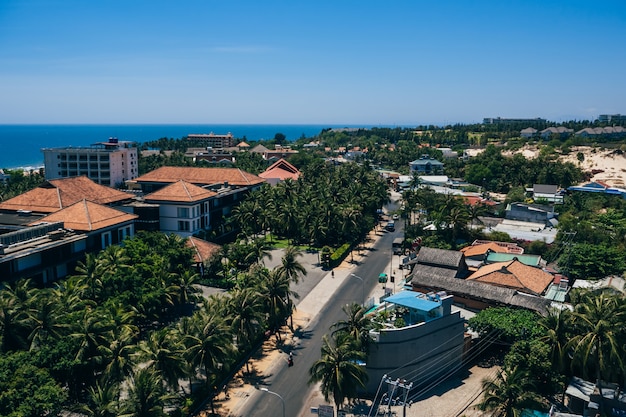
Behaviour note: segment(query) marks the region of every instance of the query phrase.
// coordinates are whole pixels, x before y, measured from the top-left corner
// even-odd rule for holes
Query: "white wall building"
[[[97,143],[89,147],[43,148],[45,171],[45,179],[52,179],[81,176],[86,176],[98,184],[115,187],[129,180],[135,179],[138,175],[138,155],[136,147],[131,146],[131,142],[120,142],[115,138],[109,138],[108,142]]]

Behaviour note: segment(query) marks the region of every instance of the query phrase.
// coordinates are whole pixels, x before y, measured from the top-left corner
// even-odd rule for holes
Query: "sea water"
[[[313,137],[319,134],[324,128],[343,127],[367,127],[365,126],[306,125],[285,125],[273,124],[251,125],[228,125],[224,124],[206,125],[197,124],[158,125],[149,125],[0,125],[0,168],[18,168],[35,169],[43,166],[43,157],[42,148],[89,146],[98,142],[106,142],[111,137],[115,137],[122,141],[132,141],[141,143],[162,138],[180,139],[190,134],[223,134],[232,133],[235,138],[249,141],[272,140],[277,132],[285,135],[288,141],[294,141],[302,137]]]

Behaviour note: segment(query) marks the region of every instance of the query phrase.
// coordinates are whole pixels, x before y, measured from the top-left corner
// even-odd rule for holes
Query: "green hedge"
[[[335,267],[339,265],[342,261],[348,254],[349,253],[351,248],[351,244],[347,243],[346,243],[341,246],[331,253],[330,260],[330,265],[331,267]]]

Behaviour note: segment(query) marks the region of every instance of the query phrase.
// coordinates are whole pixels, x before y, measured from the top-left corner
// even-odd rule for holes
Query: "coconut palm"
[[[215,372],[224,366],[233,352],[234,348],[232,340],[232,333],[223,316],[218,314],[205,314],[211,308],[209,307],[198,312],[190,319],[186,320],[182,320],[179,326],[179,334],[183,337],[183,341],[186,347],[186,358],[195,370],[200,370],[205,376],[205,383],[209,385]]]
[[[331,396],[332,397],[338,411],[346,399],[356,398],[357,394],[357,388],[364,387],[367,380],[367,374],[364,368],[356,363],[364,359],[365,355],[358,347],[351,338],[340,336],[332,342],[324,335],[321,351],[321,358],[313,364],[309,371],[310,376],[309,384],[314,383],[321,382],[321,391],[326,401],[330,401]]]
[[[582,367],[583,377],[587,377],[591,370],[595,372],[596,381],[598,382],[613,368],[624,370],[623,358],[620,354],[622,347],[619,338],[622,324],[626,318],[626,309],[622,300],[617,297],[604,293],[583,296],[581,302],[577,304],[572,314],[574,320],[576,336],[572,337],[568,346],[573,350],[573,363]]]
[[[31,350],[37,347],[43,343],[49,338],[58,339],[61,335],[68,327],[67,323],[62,323],[59,319],[62,313],[65,313],[54,292],[48,289],[40,291],[37,298],[29,312],[30,317],[31,331],[28,338]]]
[[[307,269],[296,259],[303,256],[302,252],[293,246],[288,246],[284,251],[283,256],[281,260],[281,264],[275,268],[277,273],[278,274],[286,277],[290,281],[296,284],[299,282],[300,276],[307,276]]]
[[[286,317],[290,316],[294,308],[293,298],[298,299],[299,295],[290,289],[290,278],[285,274],[280,274],[276,269],[268,273],[267,278],[260,284],[260,294],[264,301],[268,318],[267,319],[269,328],[273,330],[278,330]],[[280,341],[280,332],[276,332],[276,336]]]
[[[114,336],[108,345],[104,345],[99,348],[105,364],[104,375],[110,380],[116,383],[122,382],[124,378],[131,374],[135,365],[134,354],[137,348],[135,336],[137,334],[127,327],[122,327],[113,329]]]
[[[345,320],[341,320],[335,323],[331,328],[334,329],[331,336],[337,336],[341,334],[347,335],[354,340],[359,348],[366,350],[368,345],[369,337],[369,331],[371,327],[371,320],[365,316],[366,310],[364,307],[357,303],[343,305],[342,309],[347,317]]]
[[[228,312],[227,317],[229,317],[232,329],[237,339],[237,344],[240,349],[244,350],[250,347],[252,343],[261,333],[263,326],[262,305],[263,301],[256,289],[252,288],[236,288],[230,295],[228,302]]]
[[[571,324],[571,314],[569,309],[550,309],[545,317],[540,317],[539,324],[545,331],[539,336],[539,340],[551,347],[551,362],[559,372],[565,369],[564,363],[567,356],[567,344],[570,340],[572,327]]]
[[[119,388],[117,384],[111,383],[99,384],[101,383],[96,383],[96,385],[88,388],[87,393],[88,402],[79,407],[78,411],[85,414],[90,417],[115,417],[119,415],[119,405],[118,401],[119,395]]]
[[[169,329],[165,328],[151,333],[147,340],[143,341],[139,346],[138,354],[141,361],[147,362],[148,367],[158,372],[169,387],[176,391],[179,389],[179,379],[188,373],[188,369],[187,363],[184,358],[185,347],[181,338],[176,336],[175,332]]]
[[[10,285],[5,283],[0,291],[0,351],[5,352],[13,350],[19,350],[28,348],[27,339],[32,325],[31,320],[29,304],[33,302],[34,289],[32,287],[30,280],[21,280]]]
[[[121,417],[164,417],[168,415],[163,409],[169,400],[173,399],[173,396],[167,394],[163,385],[159,374],[151,369],[139,369],[133,376],[130,381],[130,385],[128,391],[128,398],[122,403],[122,412]]]
[[[476,407],[483,411],[493,411],[497,414],[507,417],[520,417],[524,408],[531,408],[538,405],[539,399],[535,392],[535,388],[531,380],[526,373],[518,368],[514,368],[510,370],[499,372],[495,379],[485,379],[483,382],[483,388],[484,394],[481,402]]]
[[[103,288],[102,276],[104,271],[103,270],[102,263],[94,253],[87,254],[84,262],[78,262],[75,271],[77,272],[76,276],[80,282],[86,286],[88,295],[91,300],[96,300],[99,296]]]

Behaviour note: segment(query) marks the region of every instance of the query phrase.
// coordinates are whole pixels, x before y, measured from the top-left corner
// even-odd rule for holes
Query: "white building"
[[[43,148],[45,171],[45,179],[52,179],[81,176],[86,176],[98,184],[115,187],[129,180],[135,179],[138,175],[138,157],[137,148],[133,146],[131,142],[121,142],[116,138],[109,138],[108,142],[97,143],[89,147]]]

